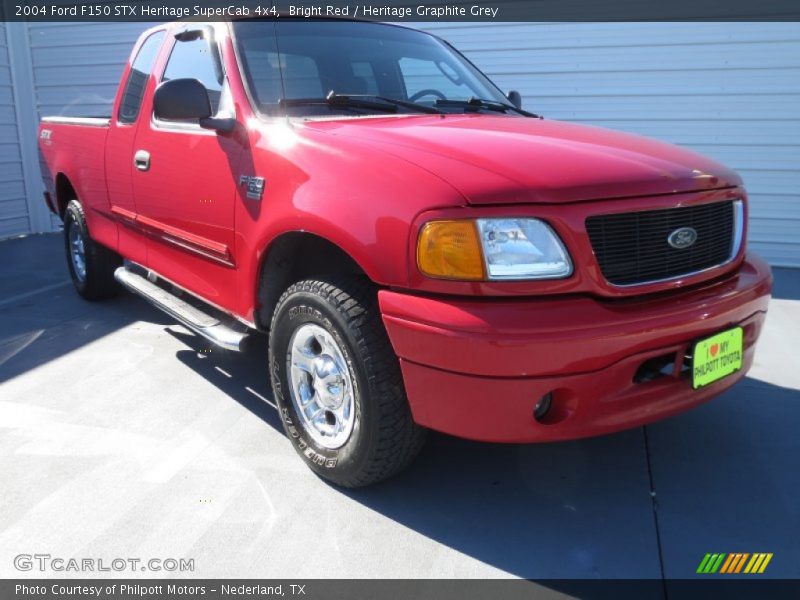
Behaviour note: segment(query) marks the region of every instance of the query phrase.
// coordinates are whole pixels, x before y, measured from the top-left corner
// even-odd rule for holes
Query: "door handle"
[[[138,150],[134,156],[134,164],[137,169],[141,171],[148,171],[150,167],[150,155],[148,151],[142,150]]]

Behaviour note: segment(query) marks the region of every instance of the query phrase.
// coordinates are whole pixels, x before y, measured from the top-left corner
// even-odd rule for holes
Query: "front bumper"
[[[416,296],[387,290],[379,291],[380,308],[392,344],[400,360],[414,421],[429,428],[469,439],[500,442],[554,441],[604,434],[668,417],[714,397],[744,377],[753,360],[755,345],[765,318],[772,282],[771,270],[764,261],[750,253],[739,270],[721,280],[690,289],[641,298],[604,300],[583,296],[512,300],[491,298],[471,300]],[[737,325],[744,327],[744,367],[734,374],[699,390],[692,389],[687,356],[696,340]],[[668,374],[641,382],[646,363],[674,358]],[[534,405],[546,393],[552,393],[552,407],[541,422],[533,418]]]

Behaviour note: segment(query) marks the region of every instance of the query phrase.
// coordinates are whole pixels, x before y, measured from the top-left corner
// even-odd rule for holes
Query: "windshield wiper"
[[[475,110],[486,109],[504,113],[510,110],[527,117],[539,118],[539,115],[534,114],[509,104],[493,100],[481,99],[476,97],[472,97],[467,100],[443,99],[436,100],[436,106],[450,107],[462,107],[466,110]]]
[[[296,98],[288,99],[284,98],[279,101],[279,105],[284,106],[311,106],[313,105],[326,106],[334,108],[358,108],[388,112],[397,112],[397,106],[386,102],[377,102],[350,96],[340,95],[330,92],[325,98]]]
[[[284,106],[321,105],[343,108],[359,108],[389,112],[397,112],[398,107],[404,108],[430,114],[442,114],[442,111],[434,107],[404,100],[369,94],[340,94],[332,91],[324,98],[281,99],[279,103]]]
[[[369,94],[359,94],[357,95],[346,95],[344,96],[336,95],[337,99],[342,97],[359,99],[364,98],[374,98],[381,101],[393,104],[393,105],[428,114],[442,114],[444,112],[434,107],[406,100],[399,99]]]

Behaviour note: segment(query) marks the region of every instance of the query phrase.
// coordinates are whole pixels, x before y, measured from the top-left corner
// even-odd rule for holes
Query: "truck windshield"
[[[327,116],[334,114],[350,115],[386,113],[386,101],[395,100],[392,112],[454,112],[475,111],[493,107],[495,115],[499,104],[515,111],[500,90],[472,65],[446,44],[433,36],[407,28],[375,23],[331,20],[245,20],[233,22],[235,38],[245,78],[260,112],[270,115]]]

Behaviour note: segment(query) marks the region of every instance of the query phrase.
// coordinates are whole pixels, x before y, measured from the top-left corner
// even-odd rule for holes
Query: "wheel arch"
[[[257,270],[255,323],[259,329],[265,331],[269,329],[272,315],[282,293],[292,284],[305,279],[341,275],[364,277],[371,280],[366,270],[359,261],[341,247],[328,239],[315,233],[297,230],[285,232],[275,237],[264,250]]]
[[[65,172],[57,172],[54,182],[55,186],[55,199],[59,217],[63,220],[67,205],[70,200],[79,198],[75,189]]]

